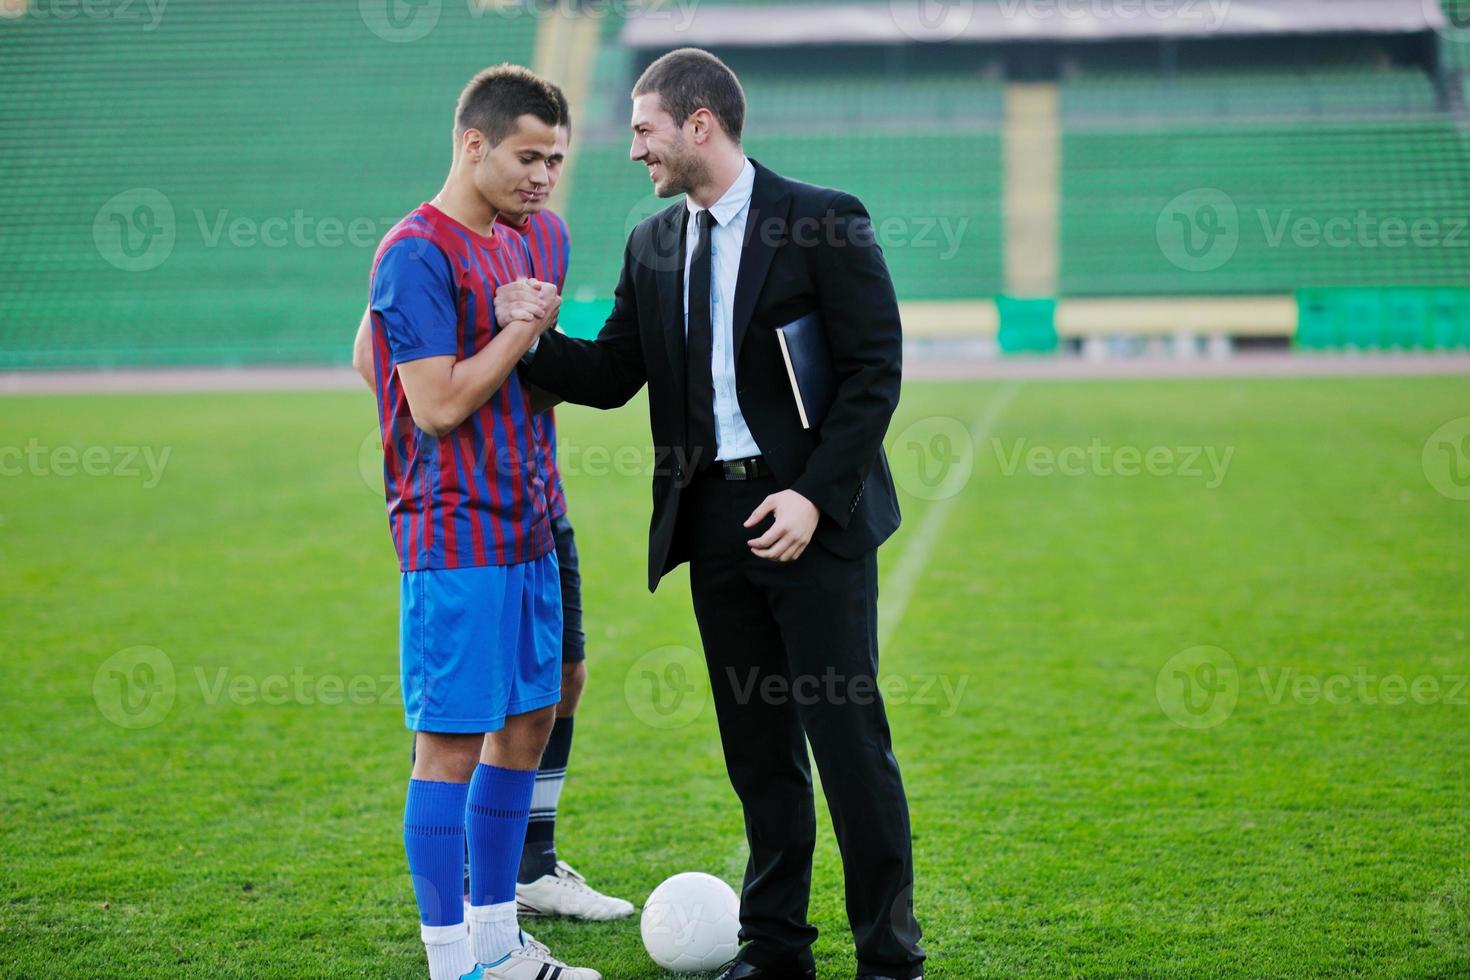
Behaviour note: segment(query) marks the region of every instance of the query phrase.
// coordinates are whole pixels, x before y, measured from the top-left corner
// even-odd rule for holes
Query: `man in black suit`
[[[806,741],[821,772],[845,869],[847,910],[855,938],[859,977],[919,978],[924,958],[912,905],[912,861],[907,803],[878,688],[876,550],[901,520],[882,441],[900,395],[901,327],[894,291],[866,211],[852,195],[787,179],[746,158],[740,144],[746,103],[739,82],[724,62],[699,49],[680,49],[653,62],[634,87],[631,159],[645,164],[659,197],[688,196],[638,225],[629,238],[611,316],[593,342],[545,333],[521,370],[533,384],[569,401],[608,409],[622,405],[647,383],[656,457],[649,555],[649,587],[686,559],[729,776],[743,806],[750,851],[741,905],[743,949],[721,980],[814,977],[814,928],[806,921],[816,820]],[[830,348],[837,393],[818,428],[803,429],[774,329],[812,311],[820,314]],[[502,320],[535,304],[531,290],[502,289],[496,311]]]

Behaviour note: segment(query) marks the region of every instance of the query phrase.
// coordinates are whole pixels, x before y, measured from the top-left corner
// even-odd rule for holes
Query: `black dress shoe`
[[[731,963],[718,975],[717,980],[816,980],[815,966],[786,963],[767,966],[760,966],[737,959]]]

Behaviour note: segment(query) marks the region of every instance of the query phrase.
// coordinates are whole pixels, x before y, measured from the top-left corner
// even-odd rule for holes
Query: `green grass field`
[[[1440,426],[1470,413],[1470,380],[1446,379],[909,385],[889,440],[907,523],[882,553],[887,611],[910,595],[883,654],[897,747],[910,790],[918,874],[916,900],[934,977],[1462,977],[1470,975],[1470,576],[1470,507],[1423,447]],[[18,977],[420,977],[426,975],[400,837],[409,745],[396,699],[396,573],[380,494],[358,462],[373,425],[368,394],[342,393],[5,398],[0,498],[1,638],[11,680],[0,689],[4,861],[0,974]],[[638,663],[650,650],[698,644],[682,571],[652,598],[642,586],[647,512],[646,414],[636,405],[616,414],[563,410],[563,460],[584,563],[591,671],[560,821],[561,852],[606,891],[640,900],[669,873],[702,868],[738,884],[744,841],[708,705],[679,727],[650,710]],[[658,977],[631,922],[531,925],[559,953],[615,979]],[[836,849],[823,825],[812,906],[822,978],[852,976]],[[970,455],[955,429],[991,417]],[[1154,470],[1125,475],[1132,449]]]

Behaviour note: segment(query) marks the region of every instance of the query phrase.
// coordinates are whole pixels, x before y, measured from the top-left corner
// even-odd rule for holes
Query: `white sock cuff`
[[[468,938],[468,922],[463,922],[455,924],[442,926],[435,926],[421,925],[421,938],[426,946],[434,946],[447,945]]]
[[[466,908],[466,915],[469,920],[478,923],[493,923],[512,922],[516,920],[517,904],[515,900],[492,905],[478,906],[471,905]]]

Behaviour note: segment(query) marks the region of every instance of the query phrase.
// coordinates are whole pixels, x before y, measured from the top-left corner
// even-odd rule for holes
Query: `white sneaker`
[[[558,980],[601,980],[601,973],[588,968],[572,967],[555,958],[546,946],[523,934],[525,944],[493,964],[481,964],[471,973],[466,975],[462,980],[549,980],[554,977]]]
[[[589,886],[584,877],[563,861],[558,861],[554,871],[528,884],[516,884],[518,914],[533,916],[561,916],[593,921],[606,921],[631,916],[635,909],[631,902],[602,894]]]

